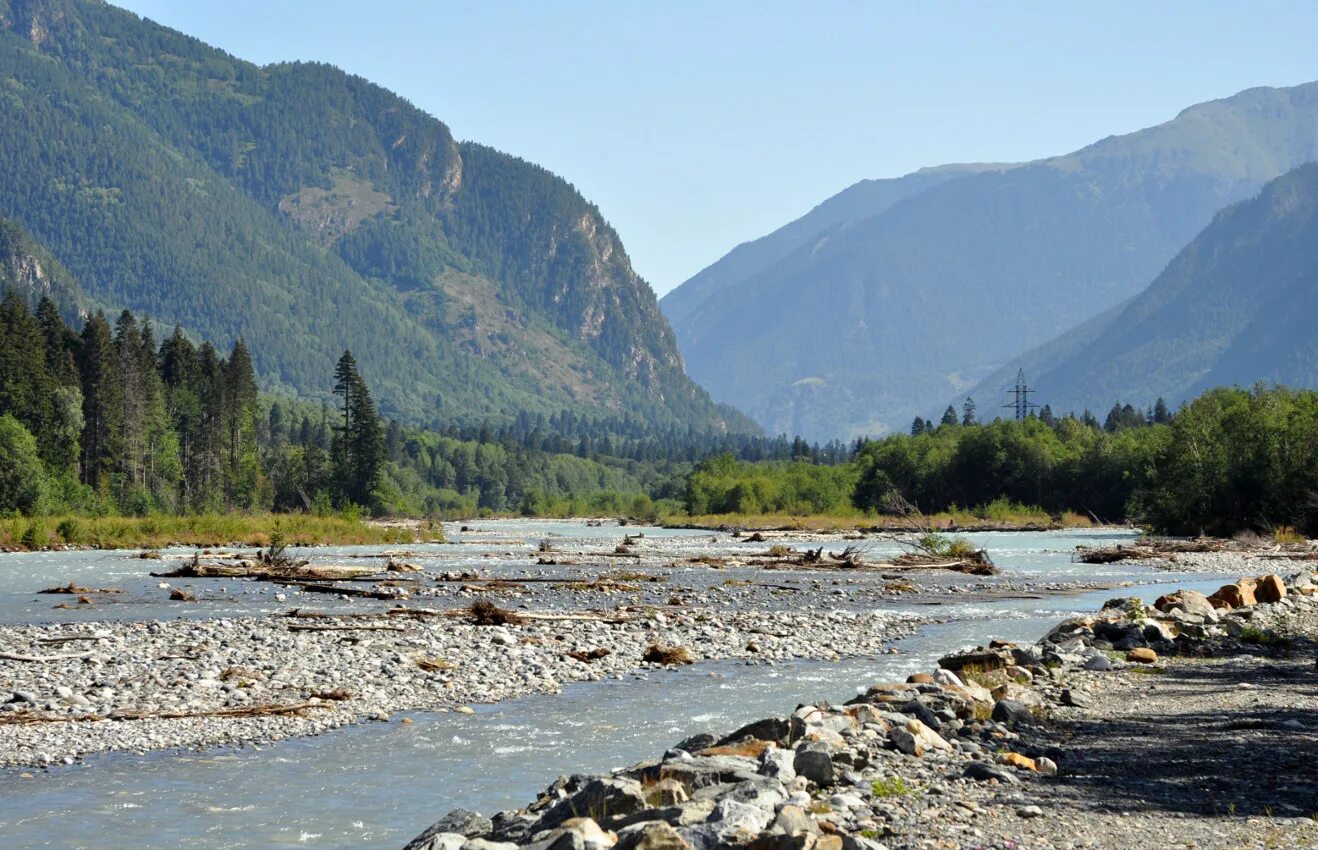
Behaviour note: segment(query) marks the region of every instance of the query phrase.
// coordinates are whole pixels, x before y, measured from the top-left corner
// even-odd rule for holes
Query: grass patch
[[[1278,634],[1272,631],[1253,626],[1245,626],[1239,637],[1240,642],[1256,645],[1282,647],[1291,644],[1291,639]]]
[[[916,789],[900,777],[884,777],[873,781],[870,786],[874,797],[886,797],[909,796],[916,793]]]
[[[443,540],[442,529],[437,526],[419,530],[408,527],[378,525],[357,518],[338,516],[316,516],[311,514],[228,513],[174,516],[152,515],[141,517],[96,517],[68,516],[0,519],[0,545],[7,548],[40,549],[68,545],[104,549],[156,549],[172,545],[197,546],[266,546],[280,536],[285,543],[299,545],[373,545],[414,543],[420,537],[426,541]]]
[[[1273,529],[1273,537],[1275,542],[1282,545],[1293,544],[1303,544],[1307,542],[1305,535],[1296,532],[1294,528],[1290,526],[1282,525]]]

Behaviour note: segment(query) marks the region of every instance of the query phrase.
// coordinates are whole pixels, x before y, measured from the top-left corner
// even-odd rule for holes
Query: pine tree
[[[88,319],[81,335],[78,364],[83,392],[83,413],[84,419],[81,472],[84,484],[97,488],[110,484],[108,478],[115,470],[122,453],[120,446],[123,411],[123,395],[116,367],[116,354],[110,326],[103,312],[99,311]]]
[[[226,501],[232,506],[251,507],[255,497],[260,475],[256,427],[258,392],[253,364],[245,342],[240,338],[235,344],[224,366],[225,395],[226,403],[225,420],[226,440],[224,464]]]
[[[967,397],[964,402],[962,408],[962,413],[961,424],[968,426],[977,424],[976,413],[976,407],[972,398]]]
[[[195,389],[198,368],[196,348],[177,325],[170,336],[161,346],[159,355],[160,373],[163,385],[165,408],[177,446],[179,470],[177,476],[177,497],[180,507],[186,508],[194,505],[194,490],[199,462],[197,455],[200,439],[201,405]]]
[[[941,419],[941,425],[945,426],[958,424],[958,418],[955,409],[951,404],[946,409]]]
[[[1172,416],[1164,399],[1160,396],[1156,401],[1153,410],[1152,421],[1156,424],[1168,424],[1171,420]]]
[[[1042,423],[1052,428],[1056,423],[1056,420],[1049,404],[1045,404],[1039,411],[1039,418]]]
[[[384,457],[383,434],[369,389],[358,372],[351,352],[345,350],[336,367],[334,392],[343,398],[343,425],[335,435],[333,452],[339,488],[345,500],[358,505],[368,505],[378,483]]]

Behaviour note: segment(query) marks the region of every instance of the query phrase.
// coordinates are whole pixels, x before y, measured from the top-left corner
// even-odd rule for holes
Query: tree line
[[[826,513],[852,510],[880,515],[899,500],[930,514],[1004,503],[1036,507],[1057,516],[1070,511],[1101,522],[1134,522],[1171,534],[1258,532],[1287,528],[1318,537],[1318,392],[1259,385],[1251,389],[1221,388],[1210,390],[1173,413],[1163,402],[1144,412],[1124,404],[1115,406],[1101,425],[1092,414],[1054,418],[1047,410],[1023,420],[976,421],[971,404],[958,417],[954,409],[937,425],[922,422],[911,432],[863,442],[850,465],[833,469],[805,463],[749,464],[727,455],[700,462],[688,478],[682,498],[690,513]]]

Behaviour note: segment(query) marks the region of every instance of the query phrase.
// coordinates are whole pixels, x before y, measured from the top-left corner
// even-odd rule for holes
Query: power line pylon
[[[1029,400],[1029,395],[1037,391],[1027,386],[1023,370],[1022,368],[1018,373],[1015,386],[1010,392],[1014,398],[1002,406],[1006,408],[1014,408],[1016,420],[1023,420],[1027,418],[1031,409],[1038,408],[1038,405]]]

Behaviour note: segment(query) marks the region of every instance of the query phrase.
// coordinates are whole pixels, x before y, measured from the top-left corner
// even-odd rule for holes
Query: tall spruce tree
[[[335,464],[335,475],[343,500],[358,505],[368,505],[379,479],[384,457],[383,434],[369,389],[360,375],[351,352],[346,349],[336,365],[334,393],[343,399],[343,425],[336,430],[332,452]]]
[[[78,365],[83,393],[82,479],[87,485],[100,489],[108,488],[122,454],[121,445],[123,413],[123,393],[118,374],[116,353],[111,327],[103,312],[99,310],[87,320],[80,338]]]

